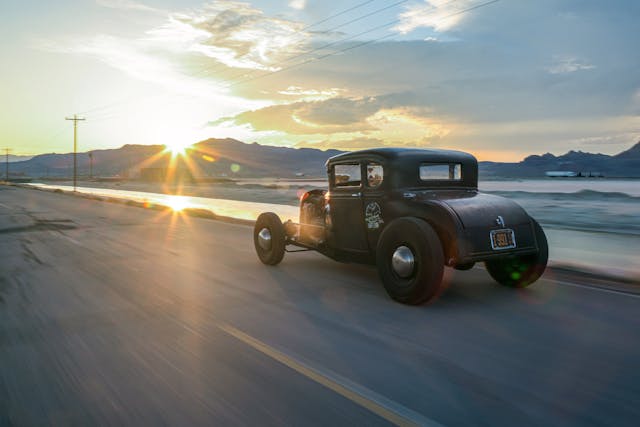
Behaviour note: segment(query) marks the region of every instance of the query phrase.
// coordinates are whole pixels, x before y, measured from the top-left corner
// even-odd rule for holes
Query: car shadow
[[[366,301],[373,302],[372,298],[386,303],[402,305],[394,302],[386,293],[375,266],[335,262],[314,253],[297,255],[297,259],[293,260],[293,256],[286,257],[282,264],[274,269],[269,270],[273,279],[282,285],[281,290],[288,294],[291,300],[301,293],[312,298],[330,299],[332,296],[343,300],[347,299],[351,305],[358,299],[366,296]],[[530,288],[522,289],[512,289],[497,284],[484,269],[476,268],[466,271],[458,271],[451,268],[445,268],[443,279],[444,290],[440,297],[414,308],[424,308],[430,310],[439,310],[460,307],[495,305],[506,304],[513,305],[519,301],[528,302],[540,299],[540,291],[534,285]],[[295,285],[285,285],[291,283]]]

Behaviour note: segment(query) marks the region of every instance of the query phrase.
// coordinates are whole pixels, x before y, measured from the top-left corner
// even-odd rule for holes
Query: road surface
[[[561,281],[549,275],[529,289],[515,291],[495,285],[484,270],[446,273],[449,290],[433,305],[409,308],[388,299],[372,267],[339,264],[314,253],[288,254],[277,268],[260,265],[254,253],[251,227],[40,191],[0,185],[0,424],[33,425],[142,425],[472,425],[503,426],[554,425],[637,425],[640,420],[640,297]]]

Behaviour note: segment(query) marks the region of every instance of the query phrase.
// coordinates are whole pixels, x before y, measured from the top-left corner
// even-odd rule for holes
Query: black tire
[[[284,255],[286,243],[285,238],[285,229],[280,219],[277,214],[271,212],[261,213],[256,222],[254,228],[254,244],[257,255],[261,262],[267,265],[276,265],[282,261]],[[267,229],[270,236],[270,245],[265,248],[261,242],[259,235],[263,229]]]
[[[532,284],[540,278],[545,271],[548,260],[548,245],[546,237],[542,228],[537,221],[531,218],[534,228],[535,236],[539,249],[539,253],[488,261],[485,262],[486,269],[494,280],[505,286],[515,288],[523,288]]]
[[[459,264],[454,266],[455,269],[461,271],[466,271],[471,269],[475,266],[475,262],[472,262],[464,264]]]
[[[441,242],[432,227],[424,221],[414,217],[403,217],[393,221],[385,228],[380,237],[376,253],[377,268],[385,289],[392,299],[405,304],[417,305],[437,298],[443,290],[442,281],[444,266],[444,257]],[[394,268],[392,261],[394,253],[403,246],[411,250],[414,260],[412,271],[401,276]]]

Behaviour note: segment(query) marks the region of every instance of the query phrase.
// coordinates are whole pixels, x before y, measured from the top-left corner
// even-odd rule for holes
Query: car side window
[[[373,188],[379,187],[383,181],[384,173],[382,165],[374,163],[368,163],[367,166],[367,183],[368,187]]]
[[[361,173],[360,164],[356,163],[351,164],[338,164],[334,166],[334,183],[335,187],[359,187],[361,184]]]

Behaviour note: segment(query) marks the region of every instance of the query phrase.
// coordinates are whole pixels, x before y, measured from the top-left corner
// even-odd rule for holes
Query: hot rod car
[[[317,251],[337,261],[375,264],[385,289],[394,300],[408,304],[420,304],[436,298],[443,290],[443,272],[445,265],[462,271],[472,268],[476,262],[484,262],[488,273],[502,285],[518,288],[528,286],[537,280],[545,270],[548,257],[547,241],[541,226],[516,203],[506,198],[478,192],[478,163],[472,155],[460,151],[382,148],[345,153],[332,157],[326,162],[329,184],[329,191],[317,189],[306,192],[301,198],[299,223],[288,221],[283,224],[278,216],[271,212],[261,213],[254,226],[254,244],[258,257],[266,265],[276,265],[281,261],[288,246]]]

